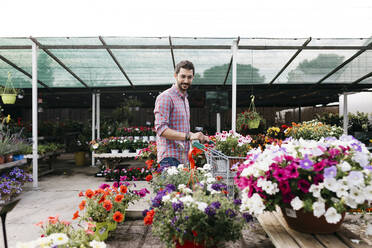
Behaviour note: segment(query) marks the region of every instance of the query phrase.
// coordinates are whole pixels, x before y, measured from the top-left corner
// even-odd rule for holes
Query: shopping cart
[[[204,151],[206,157],[207,163],[211,165],[211,171],[213,176],[216,177],[221,177],[223,181],[227,186],[228,196],[230,197],[234,197],[234,178],[236,175],[236,171],[232,171],[230,167],[229,157],[219,151],[216,150],[207,145],[202,144],[197,141],[193,141],[192,143],[192,147],[194,147]],[[190,165],[192,161],[192,160],[189,155]]]

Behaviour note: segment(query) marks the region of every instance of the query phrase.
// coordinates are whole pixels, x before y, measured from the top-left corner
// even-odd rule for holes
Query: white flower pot
[[[150,140],[151,142],[155,142],[156,141],[156,137],[154,136],[150,136]]]
[[[134,140],[136,141],[140,139],[140,137],[138,136],[134,136]]]
[[[111,149],[111,153],[114,154],[118,154],[119,152],[119,150],[117,149]]]
[[[129,153],[129,149],[125,149],[121,151],[123,152],[121,153]]]
[[[148,136],[143,136],[142,139],[143,142],[148,142],[149,140]]]

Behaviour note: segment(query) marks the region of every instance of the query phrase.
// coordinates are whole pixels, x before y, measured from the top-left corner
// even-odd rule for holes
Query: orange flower
[[[58,217],[60,216],[56,215],[55,217],[52,216],[48,217],[48,222],[51,224],[56,224],[58,221]]]
[[[86,197],[90,198],[90,199],[94,196],[94,192],[90,189],[88,189],[85,193]]]
[[[74,220],[78,218],[79,216],[80,218],[79,213],[79,211],[76,211],[73,215],[72,219]]]
[[[85,208],[86,202],[84,199],[79,205],[79,208],[81,211]]]
[[[120,195],[116,195],[115,200],[117,202],[121,202],[124,197],[124,195],[122,195],[118,194]]]
[[[145,179],[147,180],[145,181],[151,181],[153,177],[151,176],[153,175],[147,175]]]
[[[149,211],[144,219],[144,224],[147,225],[151,225],[153,222],[153,216],[149,214]]]
[[[113,205],[112,204],[110,200],[105,200],[103,203],[103,207],[107,210],[105,211],[110,211],[111,210]]]
[[[99,204],[104,202],[105,200],[105,195],[103,195],[100,199],[98,203],[99,203]]]
[[[221,192],[227,195],[229,193],[225,190],[222,190]]]
[[[123,215],[120,211],[116,211],[113,216],[113,220],[117,222],[122,222],[124,220],[124,216]]]
[[[155,212],[153,209],[149,211],[148,210],[147,215],[148,215],[152,217],[154,216]]]
[[[219,181],[223,179],[223,177],[222,176],[218,176],[215,178]]]
[[[154,160],[146,160],[146,162],[145,162],[147,166],[147,169],[151,169],[152,166],[154,162]]]
[[[82,191],[81,191],[78,196],[81,197],[84,195]]]
[[[120,192],[124,194],[127,192],[127,187],[123,185],[121,185],[120,188]]]

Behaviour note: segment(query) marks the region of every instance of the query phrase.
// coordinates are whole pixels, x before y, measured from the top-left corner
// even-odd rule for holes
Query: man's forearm
[[[169,140],[185,140],[186,136],[186,133],[180,132],[177,131],[169,128],[168,128],[160,135],[163,137],[164,137]]]

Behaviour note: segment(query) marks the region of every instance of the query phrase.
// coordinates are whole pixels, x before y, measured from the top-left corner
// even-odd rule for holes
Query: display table
[[[63,152],[65,151],[61,150],[58,150],[56,151],[50,152],[40,155],[37,156],[38,160],[45,161],[48,166],[47,170],[43,171],[37,175],[40,176],[45,175],[50,173],[54,171],[54,170],[52,167],[52,162]],[[31,163],[32,158],[33,160],[33,155],[31,154],[26,154],[28,155],[24,155],[24,158],[28,160],[29,163]]]
[[[104,165],[106,169],[112,169],[119,165],[122,162],[129,158],[134,158],[138,156],[136,152],[132,153],[101,153],[97,154],[95,153],[94,152],[93,157],[99,159]]]
[[[19,160],[6,163],[2,164],[0,164],[0,170],[11,168],[19,166],[25,165],[27,164],[27,160],[25,158],[20,160]]]

